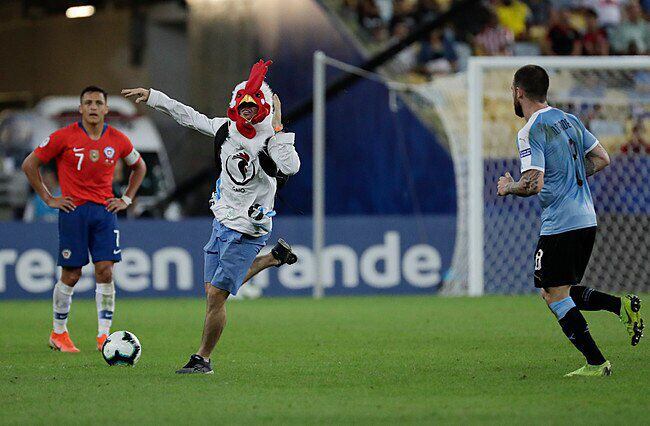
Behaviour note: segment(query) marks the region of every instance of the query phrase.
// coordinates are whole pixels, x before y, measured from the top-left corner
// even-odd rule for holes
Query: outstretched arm
[[[610,158],[607,152],[603,146],[598,143],[595,147],[586,154],[585,159],[585,166],[586,176],[591,176],[600,171],[606,167],[610,164]]]
[[[499,196],[505,196],[510,194],[522,197],[527,197],[538,194],[542,190],[544,183],[544,172],[536,169],[531,169],[523,172],[519,181],[515,181],[507,171],[505,175],[499,178],[497,187]]]
[[[209,118],[203,114],[198,112],[191,107],[168,97],[167,95],[154,89],[136,88],[132,89],[124,89],[120,92],[127,98],[134,98],[136,103],[144,102],[149,106],[170,116],[178,123],[184,126],[200,132],[209,136],[214,137],[217,131],[227,120],[226,118]]]

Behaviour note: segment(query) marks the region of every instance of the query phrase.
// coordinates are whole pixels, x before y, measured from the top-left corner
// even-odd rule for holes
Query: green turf
[[[114,330],[127,329],[137,334],[144,348],[137,367],[108,367],[94,347],[96,320],[94,302],[74,300],[69,327],[81,354],[52,353],[46,346],[51,314],[51,302],[0,302],[0,423],[148,423],[274,424],[405,423],[565,423],[640,424],[648,421],[646,405],[650,391],[649,342],[644,341],[636,348],[630,347],[624,328],[611,313],[586,313],[593,335],[613,365],[613,377],[592,379],[563,379],[563,374],[580,366],[583,360],[572,347],[541,300],[533,297],[440,298],[434,297],[359,297],[355,298],[297,299],[268,299],[228,302],[229,323],[212,360],[217,372],[210,376],[178,376],[173,373],[197,347],[202,326],[203,302],[197,299],[118,300]]]

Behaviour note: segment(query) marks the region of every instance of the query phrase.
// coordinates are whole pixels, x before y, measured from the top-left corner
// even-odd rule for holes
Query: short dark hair
[[[549,77],[546,71],[541,67],[537,65],[527,65],[518,69],[515,74],[513,85],[524,90],[527,98],[534,101],[545,102],[547,98],[547,94],[549,86]]]
[[[102,93],[106,102],[107,102],[108,95],[106,91],[103,89],[97,86],[91,85],[92,86],[88,86],[83,89],[80,95],[80,102],[83,98],[84,94],[93,92],[97,92]]]

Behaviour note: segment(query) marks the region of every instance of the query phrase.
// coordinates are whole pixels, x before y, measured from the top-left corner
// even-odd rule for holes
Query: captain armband
[[[137,163],[141,156],[139,152],[134,148],[128,155],[124,157],[124,160],[128,166],[131,166]]]

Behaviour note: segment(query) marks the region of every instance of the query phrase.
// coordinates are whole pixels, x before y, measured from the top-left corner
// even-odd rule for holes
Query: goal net
[[[443,286],[452,258],[455,230],[455,196],[453,174],[453,160],[429,126],[433,105],[417,93],[421,84],[392,80],[385,75],[364,70],[326,55],[322,52],[314,52],[314,99],[312,160],[313,186],[312,248],[308,251],[298,246],[298,256],[311,266],[310,275],[314,296],[360,294],[434,294]],[[326,84],[328,76],[334,88],[351,76],[358,80],[344,90],[331,91]]]
[[[449,294],[524,293],[533,291],[533,256],[540,226],[541,209],[537,198],[497,197],[496,181],[507,170],[517,179],[520,175],[516,138],[517,131],[526,123],[514,115],[510,86],[516,68],[531,63],[543,66],[550,75],[549,104],[578,116],[607,150],[612,160],[609,167],[589,179],[599,223],[599,231],[591,260],[583,282],[588,285],[614,292],[647,291],[650,277],[650,156],[648,150],[650,107],[650,57],[563,58],[549,57],[519,58],[470,58],[468,73],[436,78],[432,83],[420,87],[420,94],[434,104],[441,123],[439,131],[446,136],[454,162],[457,190],[457,233],[454,258],[445,288]]]

